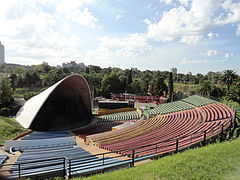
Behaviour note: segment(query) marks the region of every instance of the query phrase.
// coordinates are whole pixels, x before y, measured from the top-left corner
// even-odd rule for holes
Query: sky
[[[5,47],[5,62],[10,63],[22,64],[27,65],[40,64],[44,61],[54,66],[59,65],[65,62],[75,61],[79,63],[83,62],[87,65],[97,65],[102,67],[137,68],[141,70],[169,70],[173,67],[177,68],[179,72],[183,73],[192,72],[193,74],[200,73],[204,74],[210,71],[222,71],[228,69],[233,69],[240,75],[240,0],[120,0],[111,1],[103,0],[0,0],[0,41]]]

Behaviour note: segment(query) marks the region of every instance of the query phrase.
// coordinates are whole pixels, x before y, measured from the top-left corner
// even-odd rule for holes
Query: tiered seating
[[[211,104],[204,106],[200,107],[200,108],[204,114],[205,118],[205,121],[211,121],[225,119],[230,118],[234,116],[234,112],[228,107],[220,103],[213,103],[215,104]]]
[[[33,149],[25,151],[23,150],[21,155],[18,159],[17,162],[22,162],[34,160],[40,159],[51,158],[63,157],[65,156],[69,158],[77,158],[87,154],[87,155],[91,155],[84,150],[78,147],[74,146],[62,146],[55,148],[45,148]]]
[[[0,166],[2,164],[7,160],[8,156],[6,155],[0,155]]]
[[[105,148],[109,150],[118,150],[127,148],[131,148],[154,143],[159,141],[163,141],[167,139],[176,137],[181,135],[184,134],[187,129],[191,129],[195,127],[199,123],[201,119],[201,115],[199,111],[198,111],[194,109],[192,110],[182,111],[180,112],[166,115],[162,116],[166,118],[163,124],[156,129],[146,134],[130,139],[126,141],[122,141],[118,143],[103,146],[103,148]]]
[[[173,152],[175,152],[176,148],[176,139],[178,139],[178,150],[185,149],[183,148],[189,147],[198,143],[203,142],[204,138],[204,133],[206,130],[206,138],[214,137],[215,136],[221,133],[221,125],[229,125],[229,122],[226,120],[218,120],[220,121],[215,121],[204,123],[204,125],[200,125],[196,127],[196,129],[191,130],[193,131],[188,132],[182,136],[176,138],[168,139],[157,144],[158,149],[159,147],[159,151],[155,150],[156,145],[149,146],[145,148],[139,148],[136,153],[136,155],[144,156],[150,154],[160,155],[164,153]],[[225,128],[223,129],[225,129],[229,126],[225,126]],[[129,152],[128,150],[127,153]]]
[[[139,158],[153,157],[155,155],[161,155],[183,149],[199,143],[208,138],[213,137],[219,134],[230,126],[230,121],[234,116],[234,112],[228,107],[212,100],[197,96],[192,96],[182,100],[166,104],[162,104],[155,108],[149,110],[145,110],[144,114],[153,118],[145,120],[138,115],[136,111],[127,112],[101,116],[93,124],[74,132],[81,136],[86,137],[86,143],[92,143],[98,145],[103,148],[111,151],[129,155],[132,153],[132,149],[135,149],[135,156]],[[82,174],[120,165],[131,163],[131,160],[122,161],[107,157],[104,158],[103,154],[95,156],[82,149],[76,145],[75,138],[70,136],[67,132],[49,133],[44,133],[34,132],[22,140],[16,141],[6,141],[4,149],[8,150],[13,147],[17,150],[21,150],[22,154],[17,160],[16,165],[12,166],[11,172],[14,177],[18,177],[19,171],[17,171],[21,162],[21,175],[27,177],[36,176],[42,176],[51,173],[56,173],[58,176],[65,172],[63,167],[71,169],[72,174]],[[134,124],[114,131],[109,131],[112,127],[130,121],[136,121]],[[57,136],[59,138],[52,138]]]
[[[88,126],[84,128],[79,129],[81,130],[76,130],[72,132],[81,138],[85,140],[84,141],[86,140],[86,136],[94,134],[102,133],[104,132],[111,131],[112,129],[112,127],[122,124],[123,123],[118,122],[106,123],[102,123],[98,122],[98,123],[91,124]]]
[[[105,168],[102,163],[103,159],[89,153],[81,148],[74,146],[62,146],[64,147],[52,148],[46,148],[32,149],[24,150],[22,154],[18,159],[15,165],[13,165],[11,169],[11,173],[12,177],[17,177],[19,172],[18,168],[21,163],[21,177],[42,176],[46,176],[49,174],[54,173],[61,176],[64,171],[64,161],[67,165],[71,160],[71,171],[79,174],[80,173],[85,172],[83,173],[94,171],[96,167]],[[114,163],[120,162],[121,161],[116,159],[105,157],[104,160],[105,164]]]
[[[181,101],[186,102],[195,106],[198,107],[209,104],[215,103],[218,101],[216,101],[202,97],[200,96],[195,95],[191,96],[187,98],[182,99]]]
[[[138,112],[136,111],[128,111],[124,112],[116,113],[95,117],[95,119],[96,123],[91,124],[88,126],[79,130],[76,130],[72,132],[86,141],[86,136],[94,134],[102,133],[107,132],[112,130],[112,127],[122,124],[126,122],[135,122],[139,120],[140,118],[140,116]]]
[[[205,130],[207,133],[207,138],[214,136],[221,133],[221,124],[225,124],[224,129],[228,128],[230,124],[230,119],[234,114],[232,110],[224,105],[219,103],[215,103],[202,107],[193,109],[165,115],[166,118],[163,125],[158,128],[143,135],[138,136],[125,141],[118,141],[118,142],[102,146],[104,148],[113,151],[119,151],[124,154],[130,154],[131,150],[125,150],[148,145],[155,144],[155,145],[147,147],[139,148],[136,153],[137,155],[141,156],[149,154],[154,153],[156,145],[157,144],[154,143],[163,142],[158,144],[158,146],[161,146],[161,153],[170,152],[176,148],[176,138],[179,138],[179,148],[183,148],[199,142],[203,141],[203,134]],[[153,150],[145,151],[152,148]]]
[[[103,159],[91,154],[85,150],[77,146],[74,137],[64,137],[59,138],[43,139],[41,138],[49,136],[49,133],[44,133],[44,132],[33,136],[32,137],[31,140],[18,140],[14,147],[17,147],[22,153],[15,163],[11,168],[11,177],[18,177],[19,173],[19,163],[21,168],[21,177],[42,176],[47,176],[50,174],[61,175],[65,172],[64,167],[65,166],[65,168],[70,165],[64,165],[70,163],[67,161],[71,161],[71,171],[78,173],[84,173],[93,171],[97,167],[104,170]],[[108,163],[116,163],[121,161],[116,159],[105,157],[104,160],[105,164],[108,165]],[[66,138],[65,139],[66,143],[62,143],[62,139]],[[75,143],[71,142],[70,138],[72,138]],[[34,141],[33,138],[37,138]],[[66,133],[61,133],[67,135]],[[12,142],[9,144],[13,144]]]
[[[69,132],[65,131],[59,131],[57,132],[32,132],[32,133],[28,135],[23,137],[22,140],[27,140],[42,139],[56,138],[63,137],[68,137],[72,135]]]
[[[174,102],[163,104],[158,105],[157,107],[149,110],[145,110],[144,113],[144,115],[151,117],[155,116],[159,114],[165,114],[181,111],[195,108],[193,106],[187,103],[181,101],[177,101],[175,102]]]
[[[100,116],[97,118],[99,123],[105,123],[120,122],[124,122],[133,120],[135,121],[141,118],[140,117],[140,116],[138,112],[136,111],[125,111],[127,112],[122,112],[116,113],[105,115]]]
[[[86,137],[86,141],[87,143],[91,142],[98,145],[104,145],[109,144],[123,140],[126,140],[146,133],[160,126],[164,123],[165,119],[164,115],[160,117],[155,117],[145,121],[143,119],[139,121],[132,125],[128,126],[128,127],[113,131],[109,132],[92,135]]]
[[[4,148],[4,150],[8,151],[12,148],[14,148],[14,150],[22,150],[31,149],[35,148],[36,149],[44,147],[44,148],[51,147],[56,147],[63,146],[74,145],[76,144],[75,137],[71,136],[72,137],[53,138],[47,139],[27,140],[11,140],[5,141]]]

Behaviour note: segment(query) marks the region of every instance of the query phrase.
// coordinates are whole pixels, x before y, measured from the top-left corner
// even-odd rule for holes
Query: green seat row
[[[181,101],[186,102],[195,106],[198,107],[205,105],[212,104],[212,103],[216,103],[218,101],[214,101],[214,100],[199,96],[195,95],[194,95],[192,96],[191,96],[187,98],[182,99]]]
[[[184,110],[193,109],[194,107],[192,105],[182,101],[175,101],[177,102],[172,102],[164,104],[161,104],[154,108],[149,110],[146,110],[142,113],[149,118],[150,117],[152,117],[160,114],[163,115],[161,114],[166,114],[180,111]]]
[[[136,111],[125,111],[127,112],[122,112],[116,113],[105,115],[100,116],[97,118],[99,123],[117,122],[120,121],[127,121],[131,120],[140,119],[140,114]]]

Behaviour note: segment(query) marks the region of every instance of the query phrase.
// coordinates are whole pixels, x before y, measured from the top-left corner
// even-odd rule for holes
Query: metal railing
[[[136,147],[128,149],[119,149],[115,151],[111,152],[83,156],[80,158],[74,158],[68,159],[67,157],[63,157],[37,160],[24,162],[20,163],[10,164],[6,164],[0,165],[0,173],[10,178],[15,178],[43,176],[49,177],[58,176],[64,176],[70,177],[75,175],[79,175],[101,171],[103,172],[106,170],[113,168],[126,166],[130,167],[134,166],[137,161],[150,158],[154,158],[165,155],[171,153],[177,153],[185,149],[190,148],[199,144],[203,146],[207,144],[208,139],[216,137],[220,135],[220,142],[223,138],[224,131],[232,126],[234,118],[229,118],[223,123],[210,129],[207,129],[193,133],[183,135],[180,137],[172,138],[154,143]]]

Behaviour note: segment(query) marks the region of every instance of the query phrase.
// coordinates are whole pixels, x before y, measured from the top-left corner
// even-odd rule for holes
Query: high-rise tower
[[[5,62],[5,54],[4,47],[1,43],[0,41],[0,64],[6,63]]]

